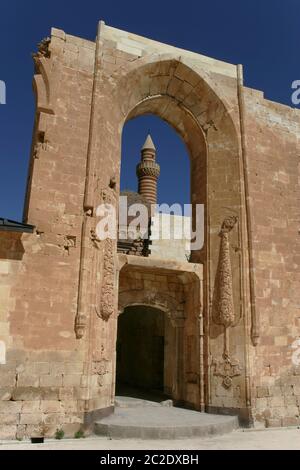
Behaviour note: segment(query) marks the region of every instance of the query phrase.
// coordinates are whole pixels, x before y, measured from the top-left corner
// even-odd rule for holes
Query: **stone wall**
[[[103,202],[118,204],[122,129],[127,120],[146,113],[156,114],[173,126],[187,146],[191,160],[191,202],[206,205],[204,249],[193,252],[189,269],[196,271],[203,263],[204,275],[203,304],[197,300],[202,284],[197,281],[184,285],[187,312],[192,312],[193,320],[185,325],[183,343],[189,357],[179,350],[180,359],[186,362],[186,373],[179,396],[203,410],[240,412],[250,423],[252,418],[266,425],[298,424],[299,400],[299,367],[292,365],[293,345],[299,336],[299,200],[299,111],[264,100],[262,93],[242,87],[239,67],[120,31],[100,23],[95,43],[52,29],[51,42],[44,40],[35,56],[34,86],[37,100],[37,108],[24,219],[36,227],[34,234],[20,235],[1,232],[0,403],[0,437],[11,438],[40,434],[53,435],[56,429],[63,427],[70,436],[85,422],[91,422],[95,411],[111,412],[114,400],[115,350],[117,327],[119,267],[115,241],[99,241],[95,233],[98,205]],[[228,310],[215,307],[226,290]],[[193,361],[199,351],[201,362],[198,374]],[[155,293],[159,283],[154,278],[151,291]]]
[[[31,175],[25,217],[37,228],[33,235],[17,235],[1,233],[1,258],[0,263],[2,288],[1,303],[2,312],[1,339],[6,343],[6,364],[0,366],[1,399],[0,436],[6,438],[41,435],[53,436],[57,428],[64,428],[67,435],[73,436],[82,424],[87,385],[84,371],[86,352],[85,345],[77,342],[74,333],[74,321],[77,306],[83,199],[85,179],[86,156],[89,137],[89,127],[90,107],[93,79],[95,44],[54,32],[48,52],[39,52],[36,57],[35,84],[37,99],[37,109],[31,161]]]
[[[104,189],[113,175],[119,181],[121,131],[126,121],[146,113],[156,114],[173,126],[185,142],[191,158],[191,197],[193,203],[204,204],[206,208],[205,243],[203,249],[192,252],[191,262],[203,263],[205,275],[204,309],[205,347],[205,402],[209,410],[216,410],[228,408],[249,416],[250,403],[248,397],[249,388],[247,358],[250,335],[248,329],[248,300],[246,258],[247,254],[243,186],[243,176],[241,168],[241,148],[239,132],[240,123],[237,80],[238,76],[236,67],[195,54],[136,37],[101,24],[99,37],[102,50],[102,70],[95,101],[95,119],[93,124],[95,131],[93,154],[95,172]],[[225,369],[228,364],[222,360],[224,349],[224,326],[214,324],[211,308],[213,300],[219,260],[220,239],[219,234],[224,220],[233,215],[237,215],[238,221],[230,236],[230,253],[233,276],[232,282],[233,298],[232,316],[234,316],[229,336],[230,358],[236,363],[231,372],[235,376],[228,390],[222,384],[226,377]]]
[[[300,290],[300,242],[299,229],[300,211],[299,198],[300,114],[299,110],[265,100],[262,93],[245,88],[246,122],[246,133],[249,167],[249,191],[251,206],[251,218],[255,282],[255,304],[259,314],[260,334],[259,344],[252,356],[253,392],[255,407],[255,419],[270,426],[300,425],[300,370],[297,358],[298,341],[300,336],[299,294]]]
[[[191,236],[191,218],[177,215],[172,215],[163,213],[161,214],[158,213],[153,216],[151,220],[151,225],[150,242],[149,246],[150,254],[149,256],[164,259],[172,259],[184,262],[189,260],[191,252],[190,248]]]

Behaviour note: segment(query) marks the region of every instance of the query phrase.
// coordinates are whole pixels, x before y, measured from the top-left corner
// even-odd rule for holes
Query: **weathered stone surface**
[[[118,312],[137,301],[161,309],[170,320],[176,332],[175,338],[169,335],[171,351],[166,368],[165,391],[198,409],[232,408],[247,420],[270,426],[294,425],[298,423],[300,402],[299,335],[300,249],[299,226],[299,155],[300,111],[264,99],[263,93],[242,86],[239,67],[109,27],[102,23],[95,43],[53,28],[51,40],[43,43],[35,56],[35,90],[37,97],[36,122],[24,218],[36,228],[33,235],[0,231],[0,415],[0,438],[54,434],[56,427],[78,430],[84,419],[83,412],[111,408],[114,393],[117,322]],[[192,252],[190,263],[117,255],[114,242],[107,249],[93,237],[97,223],[96,210],[104,195],[117,205],[120,170],[121,137],[124,121],[148,113],[154,113],[169,123],[181,136],[189,151],[191,162],[191,201],[206,206],[205,248]],[[219,234],[223,221],[233,216],[239,220],[231,233],[227,253],[230,258],[232,280],[227,284],[217,274],[220,241]],[[220,281],[232,287],[230,323],[224,334],[223,324],[215,323],[211,310],[214,294]]]

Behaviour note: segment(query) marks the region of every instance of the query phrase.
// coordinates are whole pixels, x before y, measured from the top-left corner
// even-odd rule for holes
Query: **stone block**
[[[0,413],[9,414],[16,414],[21,412],[22,404],[22,402],[10,401],[0,401]]]
[[[42,393],[42,398],[45,400],[55,400],[59,399],[59,387],[44,387],[41,389]]]
[[[16,383],[16,374],[13,372],[1,372],[1,365],[0,368],[0,379],[1,387],[14,387]]]
[[[26,425],[25,437],[29,438],[28,439],[36,437],[45,437],[47,433],[49,428],[45,423],[42,422],[38,424],[30,424]]]
[[[277,418],[275,419],[276,418],[271,418],[266,420],[266,427],[269,428],[281,427],[282,425],[282,420]]]
[[[0,438],[3,440],[12,440],[16,439],[17,427],[17,425],[2,425],[0,422]]]
[[[22,407],[21,409],[22,413],[32,413],[39,412],[40,410],[41,401],[39,400],[35,400],[37,401],[26,401],[22,403]]]
[[[294,417],[283,417],[282,420],[282,426],[285,427],[294,426],[298,426],[300,425],[300,421],[299,417],[292,416]]]
[[[267,398],[258,398],[256,401],[256,405],[255,405],[257,410],[260,411],[267,409],[268,405],[268,403]]]
[[[76,375],[74,374],[70,375],[67,375],[63,377],[63,386],[66,387],[78,386],[79,387],[81,383],[81,375],[79,374]]]
[[[66,417],[64,413],[52,413],[44,415],[44,421],[45,425],[53,425],[60,426],[66,421]]]
[[[66,35],[64,31],[53,27],[51,29],[51,36],[56,37],[63,40],[64,42],[66,39]]]
[[[0,390],[0,401],[7,401],[11,400],[12,394],[12,387],[1,387]]]
[[[58,401],[53,401],[43,400],[40,405],[40,409],[43,413],[47,414],[52,413],[58,413],[62,411],[62,403]]]
[[[13,426],[18,424],[20,419],[20,414],[15,414],[11,413],[7,414],[3,413],[0,413],[0,421],[1,425],[13,425]]]
[[[269,388],[267,387],[261,387],[261,386],[256,388],[256,394],[257,398],[262,398],[269,397],[270,393],[269,395]]]
[[[40,388],[28,387],[19,387],[12,390],[12,398],[15,402],[22,401],[31,401],[40,400],[42,397],[42,389]]]
[[[284,402],[284,397],[282,396],[277,396],[275,397],[270,397],[268,400],[269,406],[272,408],[279,407],[283,407],[285,403]]]
[[[38,388],[39,386],[40,379],[39,376],[29,375],[28,375],[24,373],[19,376],[18,377],[18,382],[17,380],[18,387],[31,387]]]
[[[39,424],[43,423],[44,415],[40,412],[36,412],[32,413],[22,413],[20,417],[20,424],[31,425],[41,425]]]
[[[43,387],[61,387],[62,385],[63,380],[63,376],[61,375],[54,376],[52,375],[45,375],[40,377],[40,386]]]

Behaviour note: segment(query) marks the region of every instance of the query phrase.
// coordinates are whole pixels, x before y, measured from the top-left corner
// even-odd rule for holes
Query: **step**
[[[234,416],[213,415],[179,408],[159,406],[138,406],[136,407],[116,407],[114,414],[100,420],[95,423],[95,434],[115,439],[177,439],[197,437],[206,437],[228,433],[238,428],[238,418]]]
[[[137,398],[122,396],[116,396],[115,399],[115,405],[116,407],[125,408],[146,407],[158,407],[165,406],[169,407],[174,405],[172,400],[166,400],[158,402]]]

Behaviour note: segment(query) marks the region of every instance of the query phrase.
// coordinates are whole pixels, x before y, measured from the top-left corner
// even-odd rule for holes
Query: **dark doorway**
[[[140,396],[146,393],[151,394],[163,394],[164,390],[164,372],[165,328],[165,316],[163,312],[155,308],[143,306],[133,306],[125,309],[123,314],[119,315],[118,326],[117,350],[116,391],[118,395],[123,394]]]

